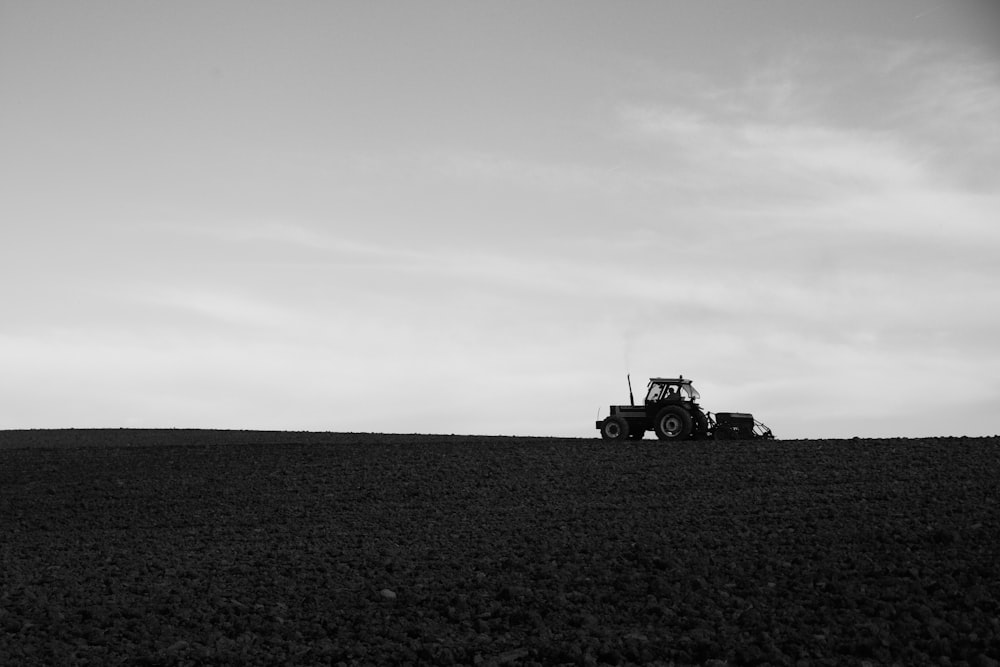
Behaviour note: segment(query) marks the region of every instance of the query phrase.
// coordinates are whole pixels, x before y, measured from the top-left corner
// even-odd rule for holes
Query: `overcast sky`
[[[0,0],[0,428],[167,427],[595,436],[594,420],[628,398],[627,372],[639,396],[649,376],[693,377],[708,410],[752,412],[785,438],[1000,434],[1000,7],[991,0],[645,2],[23,1]]]

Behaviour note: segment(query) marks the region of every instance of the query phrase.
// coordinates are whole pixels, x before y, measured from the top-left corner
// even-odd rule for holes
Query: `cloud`
[[[923,74],[901,106],[900,118],[912,124],[915,130],[911,135],[936,168],[935,173],[951,185],[979,192],[997,192],[1000,188],[1000,181],[995,168],[1000,151],[1000,64],[955,58],[925,65]]]
[[[303,325],[302,319],[294,310],[245,294],[221,291],[210,287],[182,287],[169,285],[155,286],[130,286],[134,298],[141,303],[158,308],[167,308],[175,312],[167,317],[172,321],[188,316],[234,326],[243,329],[294,329]]]
[[[170,237],[204,241],[222,245],[236,257],[240,256],[240,247],[246,248],[254,246],[268,250],[276,261],[288,252],[311,253],[320,252],[342,258],[357,260],[408,262],[421,260],[421,254],[404,247],[366,241],[358,235],[354,238],[341,234],[332,233],[324,228],[329,224],[318,216],[303,219],[289,218],[281,220],[265,220],[243,219],[236,221],[213,221],[196,224],[184,222],[152,223],[142,226],[145,230],[163,237]],[[364,224],[356,223],[349,225],[337,225],[363,229]],[[301,260],[309,259],[310,254],[295,256]]]
[[[665,74],[670,86],[652,89],[643,101],[634,96],[619,105],[625,135],[633,131],[638,138],[670,142],[683,153],[700,155],[704,160],[737,160],[739,164],[777,172],[783,178],[794,177],[797,167],[805,167],[810,173],[852,183],[895,181],[938,175],[940,168],[953,168],[951,151],[958,150],[997,154],[1000,126],[1000,65],[971,50],[963,52],[936,44],[854,39],[802,44],[762,67],[756,63],[745,79],[728,86],[691,74]]]
[[[624,106],[620,112],[623,133],[639,142],[653,141],[660,144],[671,170],[662,177],[665,183],[681,183],[688,191],[726,194],[718,199],[742,206],[749,203],[770,208],[796,208],[914,185],[926,178],[919,157],[911,154],[893,136],[883,133],[817,125],[814,119],[803,119],[796,123],[773,123],[755,117],[736,119],[715,117],[711,111],[672,107]]]

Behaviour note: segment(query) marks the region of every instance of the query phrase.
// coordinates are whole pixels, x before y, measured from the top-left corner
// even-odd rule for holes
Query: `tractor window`
[[[674,400],[693,401],[697,401],[701,396],[694,387],[686,383],[681,384],[675,383],[658,382],[650,385],[646,398],[647,403],[670,399]]]

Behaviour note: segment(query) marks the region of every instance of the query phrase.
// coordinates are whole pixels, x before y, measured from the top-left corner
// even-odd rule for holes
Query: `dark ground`
[[[997,666],[1000,659],[1000,438],[870,440],[605,444],[597,440],[211,431],[0,431],[0,664],[451,664],[923,664]]]

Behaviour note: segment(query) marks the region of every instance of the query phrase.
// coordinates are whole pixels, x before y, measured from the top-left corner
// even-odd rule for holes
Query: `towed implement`
[[[641,440],[647,431],[654,431],[659,440],[718,439],[749,440],[754,439],[774,439],[771,430],[748,413],[727,412],[713,413],[705,411],[698,403],[700,396],[690,380],[680,376],[676,378],[651,378],[643,405],[635,405],[629,377],[630,405],[611,405],[609,417],[596,422],[596,427],[605,441]]]

